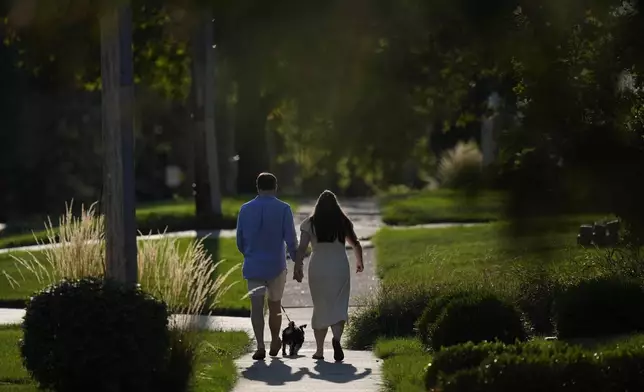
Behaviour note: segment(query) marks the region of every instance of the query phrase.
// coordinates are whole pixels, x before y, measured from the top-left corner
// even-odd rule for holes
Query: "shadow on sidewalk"
[[[317,361],[312,371],[305,367],[300,367],[298,371],[293,372],[293,368],[289,366],[280,358],[272,358],[267,361],[258,361],[248,368],[241,372],[241,377],[253,381],[257,381],[276,386],[284,385],[288,383],[300,381],[306,374],[312,379],[326,381],[339,384],[347,383],[367,377],[372,374],[372,370],[368,368],[359,373],[357,368],[352,365],[343,363],[334,363],[322,361]]]
[[[334,363],[322,361],[318,361],[312,370],[318,373],[308,372],[310,378],[342,384],[357,380],[362,379],[371,375],[372,371],[370,368],[366,368],[360,373],[358,373],[358,369],[351,364],[341,363]]]
[[[293,373],[291,367],[285,364],[283,360],[279,358],[271,358],[269,364],[265,361],[256,361],[252,366],[241,372],[241,377],[250,380],[263,382],[269,385],[284,385],[290,382],[295,382],[301,380],[308,371],[306,368],[300,368],[297,372]]]

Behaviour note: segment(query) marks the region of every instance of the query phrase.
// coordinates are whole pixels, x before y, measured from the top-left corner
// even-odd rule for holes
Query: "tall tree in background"
[[[112,1],[104,3],[100,15],[101,43],[101,52],[103,140],[105,167],[103,211],[105,216],[106,264],[106,276],[132,286],[137,283],[137,253],[135,211],[134,144],[134,75],[132,53],[132,16],[129,0],[116,2]]]
[[[215,73],[214,21],[211,7],[206,6],[198,9],[195,14],[195,25],[192,40],[192,97],[195,140],[195,199],[197,215],[201,218],[221,217],[222,213],[221,204],[221,190],[215,116],[215,96],[216,92]]]

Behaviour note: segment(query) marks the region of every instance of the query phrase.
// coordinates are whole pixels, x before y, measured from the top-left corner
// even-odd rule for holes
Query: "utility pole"
[[[195,192],[197,211],[198,216],[202,218],[220,217],[222,213],[221,206],[221,191],[218,159],[215,117],[215,58],[214,35],[214,22],[211,8],[205,8],[200,10],[192,41],[193,64],[192,73],[192,86],[195,112],[194,121],[196,137],[195,152]]]
[[[104,187],[104,202],[106,237],[106,277],[114,279],[133,287],[137,282],[137,249],[136,236],[134,174],[134,110],[132,35],[132,17],[129,1],[115,1],[108,0],[103,3],[102,14],[100,18],[101,44],[102,110],[103,141],[105,170]]]

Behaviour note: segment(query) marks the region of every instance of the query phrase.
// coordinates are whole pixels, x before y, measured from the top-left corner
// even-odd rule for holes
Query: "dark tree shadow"
[[[253,365],[241,372],[241,376],[246,379],[251,380],[264,382],[268,385],[274,385],[279,386],[291,382],[295,382],[301,380],[308,371],[306,368],[300,368],[297,372],[293,372],[292,368],[284,363],[282,359],[278,358],[271,358],[269,364],[265,361],[256,361]]]
[[[372,369],[368,368],[364,369],[361,373],[357,373],[357,368],[350,364],[342,363],[331,363],[319,359],[313,369],[316,373],[308,371],[308,375],[312,378],[340,384],[347,383],[356,380],[362,379],[371,375]]]

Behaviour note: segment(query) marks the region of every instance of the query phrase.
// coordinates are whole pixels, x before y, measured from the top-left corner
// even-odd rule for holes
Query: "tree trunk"
[[[213,29],[212,14],[209,9],[199,11],[199,20],[192,39],[193,62],[192,81],[192,97],[194,105],[193,117],[195,132],[195,191],[197,215],[202,218],[207,218],[221,215],[221,194],[220,190],[215,122],[215,82]]]
[[[101,32],[102,111],[102,115],[105,167],[104,190],[104,202],[106,237],[106,276],[132,286],[137,283],[137,246],[136,241],[134,169],[133,67],[132,50],[132,28],[131,11],[128,2],[123,2],[118,5],[105,10],[100,20]]]
[[[236,114],[237,135],[236,140],[239,154],[237,187],[240,193],[254,193],[256,190],[255,179],[262,172],[270,170],[266,134],[266,120],[270,106],[270,100],[260,96],[260,85],[258,77],[254,76],[249,71],[244,79],[239,80],[239,102]]]
[[[236,108],[234,103],[226,100],[225,105],[225,110],[227,115],[226,134],[225,156],[227,165],[226,186],[226,192],[230,195],[237,195],[238,168],[238,157],[235,151],[235,143],[236,129],[235,112]]]

